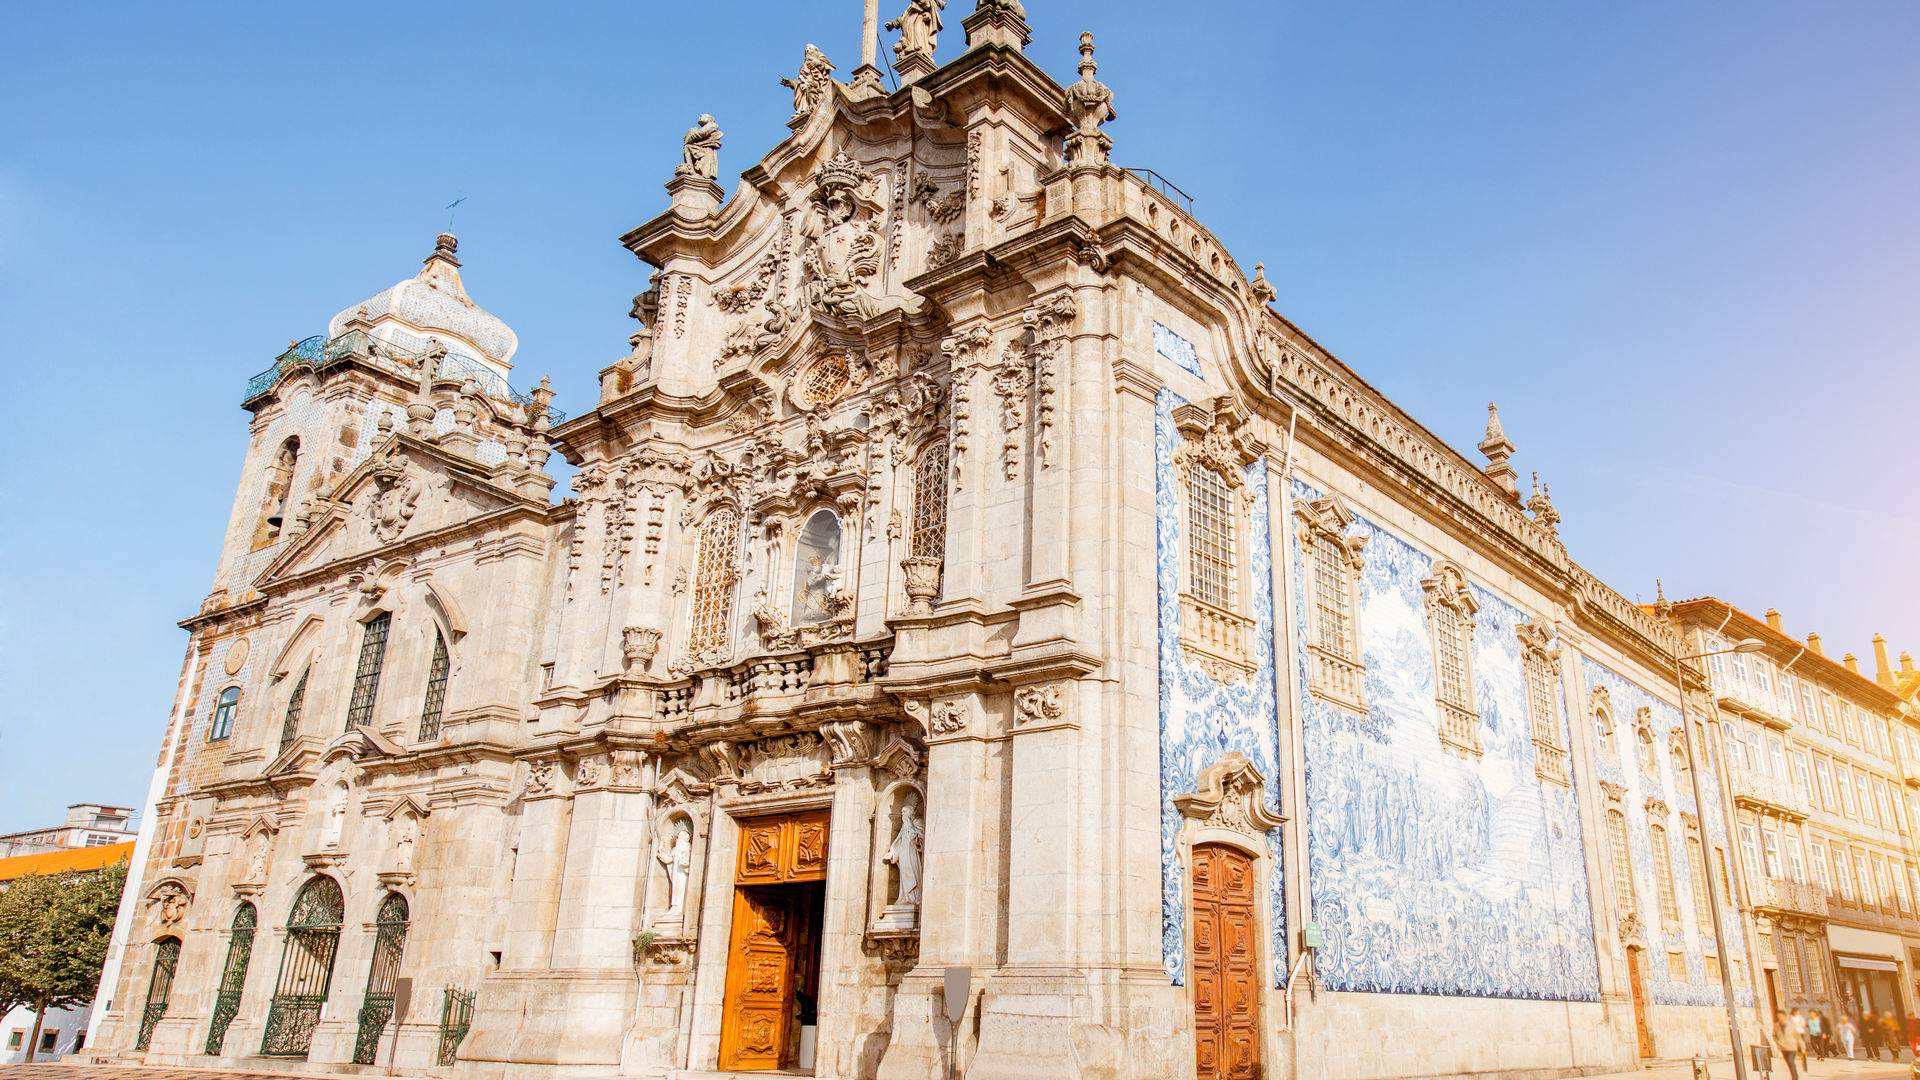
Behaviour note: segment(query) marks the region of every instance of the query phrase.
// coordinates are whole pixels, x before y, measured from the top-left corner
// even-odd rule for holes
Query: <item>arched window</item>
[[[947,454],[945,443],[935,440],[924,447],[915,465],[914,478],[912,528],[909,535],[908,553],[910,557],[944,559],[948,497]]]
[[[832,511],[822,510],[810,516],[796,543],[793,573],[793,601],[790,619],[792,625],[799,626],[828,622],[846,608],[845,587],[845,569],[841,556],[842,532],[839,520]]]
[[[1596,749],[1599,753],[1610,759],[1618,759],[1618,747],[1615,741],[1615,728],[1610,705],[1610,695],[1605,687],[1599,687],[1594,690],[1591,696],[1591,707]]]
[[[327,998],[344,914],[344,899],[338,884],[329,877],[315,877],[300,891],[289,914],[281,966],[263,1034],[261,1054],[295,1056],[306,1055]]]
[[[241,696],[240,687],[228,687],[219,695],[214,713],[209,727],[208,742],[217,742],[226,740],[231,736]]]
[[[1635,750],[1637,762],[1643,774],[1649,778],[1658,779],[1659,772],[1655,736],[1651,722],[1651,709],[1643,707],[1636,713],[1635,734]]]
[[[218,1056],[222,1051],[228,1026],[237,1014],[243,991],[257,924],[257,911],[251,902],[242,902],[233,919],[227,957],[217,994],[205,1049],[207,1056]]]
[[[724,650],[729,643],[739,538],[738,516],[732,509],[722,508],[712,512],[701,526],[691,612],[688,651],[691,656]]]
[[[304,698],[311,669],[310,666],[303,671],[290,696],[283,723],[279,746],[279,751],[284,752],[297,738],[304,706]]]
[[[1607,840],[1618,907],[1623,916],[1637,912],[1637,904],[1629,856],[1627,823],[1623,813],[1617,809],[1609,809],[1606,814]]]
[[[371,723],[384,663],[384,656],[390,628],[391,613],[381,612],[365,624],[361,649],[359,654],[345,730],[351,732],[353,728]]]
[[[181,949],[181,940],[176,937],[166,937],[157,941],[154,965],[150,976],[149,987],[136,1040],[136,1049],[144,1051],[149,1048],[154,1029],[167,1010],[171,988]]]
[[[1432,576],[1422,581],[1434,660],[1435,695],[1439,706],[1439,733],[1442,744],[1476,757],[1484,750],[1478,733],[1479,719],[1474,697],[1471,648],[1478,605],[1466,583],[1464,574],[1456,564],[1442,560],[1436,562]]]
[[[1649,829],[1657,895],[1664,926],[1676,929],[1679,917],[1665,829],[1659,825],[1651,825]]]
[[[439,736],[449,672],[449,658],[444,635],[436,627],[434,649],[426,689],[418,738],[423,741],[435,739]]]
[[[379,1038],[392,1016],[398,975],[409,927],[409,908],[404,896],[390,891],[380,905],[376,920],[376,934],[366,987],[359,1016],[359,1028],[353,1058],[354,1064],[373,1065],[376,1058]]]

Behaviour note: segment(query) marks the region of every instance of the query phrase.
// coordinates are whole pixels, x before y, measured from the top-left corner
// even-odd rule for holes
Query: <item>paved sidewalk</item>
[[[191,1068],[174,1066],[108,1065],[56,1062],[58,1063],[0,1064],[0,1080],[368,1080],[369,1075],[385,1080],[384,1069],[370,1069],[365,1072],[331,1074],[320,1072],[266,1072],[209,1068]],[[407,1073],[398,1073],[393,1080],[407,1080]]]
[[[1802,1080],[1905,1080],[1910,1070],[1910,1055],[1903,1054],[1900,1062],[1832,1059],[1824,1061],[1810,1057]],[[1681,1059],[1630,1072],[1592,1075],[1582,1080],[1692,1080],[1691,1062]],[[1733,1080],[1735,1073],[1730,1059],[1723,1057],[1707,1062],[1707,1072],[1711,1080]],[[1790,1073],[1778,1055],[1773,1055],[1771,1080],[1790,1080]],[[1749,1066],[1749,1080],[1763,1080],[1763,1074],[1754,1073]],[[4,1073],[0,1073],[0,1080],[6,1080]]]

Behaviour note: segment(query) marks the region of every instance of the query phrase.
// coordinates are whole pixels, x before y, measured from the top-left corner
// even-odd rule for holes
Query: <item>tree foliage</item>
[[[103,870],[29,876],[11,881],[0,895],[0,1016],[17,1005],[53,1010],[89,1004],[94,998],[127,874],[125,861]]]

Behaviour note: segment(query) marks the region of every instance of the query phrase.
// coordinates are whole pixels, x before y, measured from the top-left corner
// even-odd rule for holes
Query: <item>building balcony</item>
[[[1784,880],[1761,878],[1750,883],[1750,898],[1755,912],[1776,919],[1782,916],[1823,919],[1828,918],[1828,903],[1824,892],[1808,884]]]
[[[1808,817],[1811,809],[1805,793],[1792,783],[1730,764],[1728,771],[1732,797],[1736,806],[1753,809],[1760,813],[1791,821],[1802,821]]]

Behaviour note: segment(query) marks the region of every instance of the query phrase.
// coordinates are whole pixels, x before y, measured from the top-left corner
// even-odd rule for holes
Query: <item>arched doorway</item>
[[[393,1013],[396,983],[409,926],[409,905],[399,893],[389,893],[380,906],[376,921],[376,932],[365,992],[358,1018],[359,1026],[353,1059],[354,1064],[371,1065],[375,1063],[379,1039]]]
[[[328,877],[317,877],[302,888],[290,912],[282,961],[264,1032],[261,1053],[265,1055],[303,1056],[307,1053],[327,996],[344,913],[344,900],[338,884]]]
[[[1258,1007],[1259,996],[1256,895],[1253,857],[1227,844],[1205,843],[1192,848],[1192,987],[1196,1040],[1196,1074],[1199,1080],[1251,1080],[1260,1075]]]
[[[221,1053],[228,1027],[238,1011],[257,925],[257,910],[251,902],[242,902],[234,917],[227,956],[217,994],[205,1049],[207,1055],[216,1056]]]
[[[181,947],[180,938],[166,937],[158,942],[146,1000],[135,1047],[142,1051],[148,1050],[156,1024],[165,1015]]]

